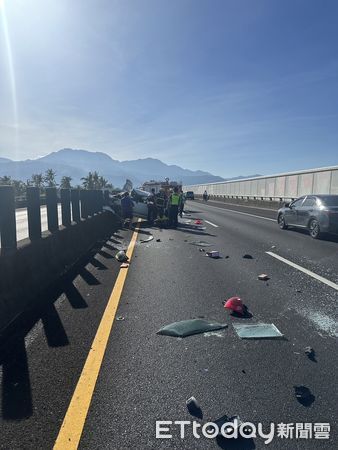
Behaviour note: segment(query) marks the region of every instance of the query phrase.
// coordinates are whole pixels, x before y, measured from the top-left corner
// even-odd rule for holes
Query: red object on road
[[[195,219],[195,224],[197,225],[201,225],[202,224],[202,220],[201,219],[197,219],[196,221]]]
[[[224,305],[224,308],[229,309],[233,311],[238,313],[243,314],[244,310],[244,306],[242,300],[238,297],[235,296],[227,300]]]

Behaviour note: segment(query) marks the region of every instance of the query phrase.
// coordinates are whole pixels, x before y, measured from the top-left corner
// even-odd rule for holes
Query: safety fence
[[[107,204],[109,200],[109,191],[95,190],[63,189],[51,188],[46,188],[45,200],[48,228],[49,233],[55,233],[59,231],[59,226],[68,227],[89,218],[102,212],[104,204]],[[16,204],[14,190],[13,186],[0,186],[0,228],[1,250],[2,255],[17,249]],[[28,236],[31,241],[35,241],[42,238],[41,213],[41,205],[42,203],[39,188],[28,186],[26,196],[28,231]],[[59,224],[58,203],[61,203],[61,222]]]
[[[182,186],[184,191],[192,191],[198,196],[202,196],[205,190],[212,199],[217,197],[226,198],[256,200],[279,202],[290,200],[308,194],[338,194],[338,166],[293,172],[270,176],[265,176],[232,181]]]

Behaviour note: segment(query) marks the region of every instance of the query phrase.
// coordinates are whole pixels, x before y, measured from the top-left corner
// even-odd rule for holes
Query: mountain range
[[[89,171],[96,171],[115,186],[122,187],[128,177],[136,186],[141,186],[144,181],[153,180],[163,180],[166,176],[171,180],[180,181],[184,184],[195,184],[221,181],[225,178],[213,175],[208,172],[198,170],[194,171],[188,169],[184,169],[176,165],[168,165],[157,159],[149,158],[125,161],[119,161],[102,152],[95,152],[65,148],[34,160],[14,161],[7,158],[0,158],[0,176],[8,175],[15,179],[25,181],[31,178],[32,174],[42,173],[51,167],[56,173],[56,178],[59,182],[62,176],[71,176],[73,185],[81,184],[81,178],[87,175]],[[238,179],[244,177],[235,177]]]

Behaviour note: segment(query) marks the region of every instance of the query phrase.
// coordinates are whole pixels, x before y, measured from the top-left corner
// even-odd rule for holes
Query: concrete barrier
[[[34,306],[35,299],[38,294],[61,276],[93,247],[97,241],[110,236],[119,227],[118,219],[111,212],[103,212],[78,223],[61,229],[54,233],[45,232],[41,239],[21,241],[17,250],[8,254],[0,256],[0,333],[18,316],[26,310]]]
[[[311,194],[338,194],[338,166],[329,167],[286,173],[275,175],[244,179],[236,181],[231,181],[183,186],[184,192],[192,191],[197,195],[202,195],[205,190],[208,194],[216,197],[220,197],[224,196],[230,198],[260,200],[266,202],[279,202],[296,198],[300,196]]]

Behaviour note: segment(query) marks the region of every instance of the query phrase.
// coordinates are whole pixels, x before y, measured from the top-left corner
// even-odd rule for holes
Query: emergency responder
[[[185,200],[186,200],[185,195],[182,189],[181,188],[180,199],[179,214],[181,218],[182,218],[184,210]]]
[[[169,212],[169,226],[175,228],[177,228],[178,222],[178,215],[180,204],[181,198],[180,196],[178,187],[177,186],[174,188],[174,192],[170,195],[168,202]]]
[[[167,198],[165,191],[162,187],[159,192],[156,196],[156,203],[158,216],[162,219],[165,211],[166,210]]]
[[[155,190],[153,187],[151,190],[151,194],[147,199],[148,214],[147,215],[148,224],[151,226],[152,226],[154,222],[157,218],[157,210],[156,199]]]
[[[125,192],[121,200],[121,204],[122,216],[124,220],[124,224],[125,226],[128,222],[129,224],[129,228],[131,228],[133,216],[133,210],[134,204],[132,200],[129,195],[129,192]]]

